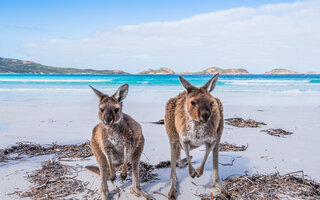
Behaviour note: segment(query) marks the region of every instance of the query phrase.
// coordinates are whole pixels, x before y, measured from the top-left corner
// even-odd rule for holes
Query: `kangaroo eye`
[[[194,107],[196,104],[196,102],[195,101],[191,101],[191,103]]]
[[[214,103],[215,102],[211,102],[210,105],[212,107]]]
[[[115,108],[114,112],[115,110],[115,113],[118,113],[119,109],[120,108]]]
[[[100,108],[100,112],[103,113],[104,111],[104,109],[102,108]]]

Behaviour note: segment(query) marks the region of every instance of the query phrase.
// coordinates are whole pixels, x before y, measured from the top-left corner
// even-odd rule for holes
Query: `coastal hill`
[[[301,73],[294,71],[286,69],[274,69],[272,70],[264,73],[267,74],[301,74]]]
[[[234,68],[230,69],[222,69],[218,67],[212,67],[208,68],[200,72],[194,72],[196,73],[185,72],[180,74],[214,74],[218,73],[223,74],[250,74],[247,70],[243,69]]]
[[[36,62],[30,61],[26,61],[15,59],[4,58],[0,57],[0,73],[20,73],[41,74],[129,74],[129,73],[119,70],[103,70],[83,69],[67,68],[53,67],[40,64]]]
[[[143,71],[137,74],[174,74],[176,73],[172,70],[168,68],[162,67],[164,68],[156,69],[158,70],[148,69]]]
[[[264,73],[267,74],[320,74],[317,72],[308,72],[302,73],[291,70],[285,69],[274,69],[272,70]]]
[[[250,74],[247,70],[243,69],[223,69],[216,67],[211,67],[199,72],[175,72],[171,69],[167,68],[161,68],[156,70],[152,69],[148,69],[137,74],[214,74],[218,73],[223,74]]]
[[[29,74],[130,74],[120,70],[101,70],[87,69],[65,68],[48,66],[37,63],[38,62],[20,60],[18,59],[12,59],[0,57],[0,73],[6,73]],[[137,74],[154,75],[169,74],[214,74],[218,73],[223,74],[250,74],[246,69],[238,68],[224,69],[217,67],[211,67],[206,69],[199,72],[175,72],[169,68],[163,67],[159,69],[148,69],[143,71]],[[274,69],[263,74],[320,74],[316,72],[311,72],[301,73],[294,71],[286,69]]]

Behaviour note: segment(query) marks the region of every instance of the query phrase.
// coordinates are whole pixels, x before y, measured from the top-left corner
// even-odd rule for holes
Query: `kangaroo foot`
[[[124,180],[127,176],[127,172],[121,172],[120,175],[120,177]]]
[[[173,188],[169,191],[168,196],[169,200],[176,200],[176,198],[177,190],[174,188]]]
[[[131,189],[131,193],[138,197],[142,196],[147,200],[154,200],[152,197],[140,188],[136,187],[132,187]]]
[[[115,171],[111,170],[110,169],[109,174],[111,176],[109,176],[112,183],[113,183],[116,178],[116,174]]]

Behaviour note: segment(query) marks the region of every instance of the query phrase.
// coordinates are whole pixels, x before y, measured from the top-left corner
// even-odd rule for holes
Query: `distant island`
[[[301,73],[292,70],[284,69],[274,69],[272,70],[264,73],[267,74],[299,74]]]
[[[177,73],[180,74],[214,74],[218,73],[223,74],[250,74],[246,69],[236,68],[228,69],[224,69],[217,67],[212,67],[208,68],[202,71],[198,72],[187,72]]]
[[[223,69],[216,67],[211,67],[199,72],[174,72],[172,69],[163,67],[164,68],[156,69],[157,70],[152,69],[148,69],[137,74],[159,74],[157,75],[166,74],[214,74],[218,73],[223,74],[250,74],[247,70],[243,69]]]
[[[308,72],[302,73],[291,70],[285,69],[274,69],[272,70],[264,73],[267,74],[319,74],[316,72]]]
[[[12,59],[0,57],[0,73],[5,74],[13,73],[20,74],[131,74],[118,69],[112,70],[105,70],[83,69],[69,68],[55,67],[43,65],[36,62],[30,61],[25,61],[17,59]],[[201,71],[197,72],[174,72],[171,68],[163,67],[159,69],[152,69],[150,68],[139,73],[139,75],[160,75],[181,74],[185,75],[190,74],[214,74],[218,73],[223,74],[250,74],[246,69],[240,68],[223,69],[218,67],[211,67]],[[294,71],[286,69],[274,69],[263,74],[320,74],[316,72],[311,72],[301,73]]]
[[[4,58],[0,57],[0,73],[13,73],[34,74],[129,74],[129,73],[119,70],[103,70],[83,69],[69,68],[53,67],[40,64],[36,62],[30,61],[26,61],[15,59]]]
[[[158,75],[163,74],[174,74],[176,73],[172,70],[168,68],[162,67],[164,68],[156,69],[158,70],[148,69],[143,71],[137,74],[160,74]]]
[[[189,75],[200,74],[204,75],[209,74],[215,74],[217,73],[229,75],[235,74],[234,75],[240,74],[239,75],[251,74],[245,69],[240,68],[224,69],[217,67],[211,67],[199,72],[174,72],[172,69],[168,68],[152,69],[148,69],[137,74],[153,74],[151,75],[176,74]],[[284,69],[273,69],[273,70],[263,73],[266,74],[288,74],[286,75],[295,74],[318,74],[320,73],[314,72],[310,72],[300,73],[292,70]]]

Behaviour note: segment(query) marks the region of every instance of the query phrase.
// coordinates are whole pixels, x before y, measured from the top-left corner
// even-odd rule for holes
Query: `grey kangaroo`
[[[94,127],[92,134],[91,147],[94,155],[98,163],[99,167],[91,166],[86,166],[87,169],[100,175],[101,181],[101,195],[104,200],[109,199],[108,196],[109,192],[107,184],[107,179],[110,178],[113,182],[116,177],[116,169],[120,167],[120,176],[124,179],[127,175],[127,166],[129,162],[132,164],[132,185],[131,192],[137,196],[141,196],[147,199],[154,199],[140,188],[138,169],[140,159],[144,146],[144,138],[140,124],[128,115],[122,112],[122,103],[128,93],[128,85],[126,84],[120,87],[111,97],[90,86],[100,101],[98,114],[101,122]]]
[[[221,101],[217,98],[211,96],[210,92],[214,89],[220,74],[216,74],[213,78],[208,81],[205,85],[199,88],[195,87],[182,77],[180,76],[180,81],[186,91],[182,92],[177,96],[168,100],[165,113],[165,125],[171,148],[171,172],[170,179],[171,185],[169,193],[169,199],[176,199],[176,185],[177,179],[176,172],[176,165],[181,166],[185,165],[181,161],[181,148],[185,151],[187,159],[189,174],[193,179],[195,176],[200,177],[203,173],[205,164],[210,152],[213,154],[213,177],[212,179],[213,185],[221,191],[221,187],[218,170],[218,157],[220,141],[224,126],[223,109]],[[199,168],[195,170],[192,165],[189,152],[193,149],[197,148],[202,145],[205,145],[206,149],[203,160]]]

